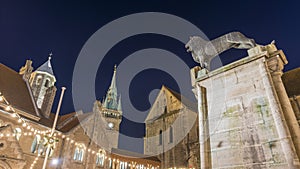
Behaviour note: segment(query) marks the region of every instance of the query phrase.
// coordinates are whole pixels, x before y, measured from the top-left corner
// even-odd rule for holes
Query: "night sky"
[[[68,1],[61,2],[57,0],[47,1],[19,1],[1,0],[0,5],[0,62],[17,71],[24,65],[26,59],[31,59],[35,69],[47,60],[49,53],[53,51],[52,64],[57,81],[56,85],[58,90],[53,108],[54,112],[56,109],[61,86],[66,86],[67,88],[60,114],[66,114],[74,111],[72,99],[72,74],[76,60],[83,46],[90,36],[107,23],[126,15],[141,12],[162,12],[172,14],[185,19],[197,26],[211,39],[232,31],[239,31],[252,38],[259,44],[265,45],[275,40],[278,48],[284,51],[290,63],[285,67],[285,71],[300,67],[298,47],[300,36],[299,7],[300,3],[284,1],[279,2],[253,1],[211,1],[207,2],[199,1],[189,1],[175,2],[170,0],[158,1],[154,0],[150,1]],[[155,34],[146,34],[135,36],[125,39],[113,47],[105,57],[99,68],[95,84],[97,99],[102,99],[110,84],[114,64],[118,64],[129,55],[139,50],[147,48],[159,48],[171,51],[181,57],[190,68],[197,65],[182,43],[172,38]],[[159,89],[164,84],[174,90],[178,90],[176,83],[168,74],[155,70],[141,71],[132,81],[129,94],[133,105],[139,110],[147,111],[151,106],[148,100],[149,92],[154,89]],[[130,136],[142,137],[144,133],[144,124],[137,124],[124,119],[121,125],[121,132]],[[246,50],[233,50],[221,54],[223,64],[229,63],[246,55]]]

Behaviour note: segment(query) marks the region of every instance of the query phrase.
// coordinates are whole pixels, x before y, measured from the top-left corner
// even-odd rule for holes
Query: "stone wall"
[[[204,102],[207,104],[199,107],[200,111],[207,111],[207,117],[199,124],[200,128],[206,126],[209,134],[200,141],[200,146],[207,147],[204,143],[208,141],[210,144],[208,148],[209,156],[203,152],[200,153],[207,158],[200,161],[203,162],[202,168],[295,168],[299,167],[299,160],[297,156],[294,143],[290,133],[291,129],[288,123],[292,123],[293,117],[290,122],[286,122],[286,116],[283,111],[280,93],[276,92],[274,85],[274,79],[271,74],[275,71],[270,62],[274,57],[281,60],[279,52],[274,45],[269,45],[265,47],[260,46],[249,50],[249,56],[230,64],[208,73],[204,69],[196,73],[191,82],[195,81],[194,88],[195,94],[200,104]],[[196,93],[200,88],[206,88],[200,92]],[[199,93],[206,98],[199,97]],[[207,105],[207,109],[202,108]]]

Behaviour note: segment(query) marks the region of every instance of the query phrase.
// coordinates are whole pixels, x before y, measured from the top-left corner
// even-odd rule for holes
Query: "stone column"
[[[294,163],[297,159],[297,155],[289,132],[288,127],[285,120],[280,106],[276,97],[276,93],[275,93],[271,79],[271,75],[268,73],[268,69],[267,64],[261,63],[260,67],[262,76],[263,78],[263,83],[265,87],[265,89],[270,105],[271,112],[273,117],[276,128],[281,146],[288,166],[292,169],[296,169],[297,168]]]
[[[267,60],[267,64],[270,74],[271,74],[274,87],[275,90],[283,112],[284,117],[291,135],[292,140],[295,147],[298,158],[300,157],[300,129],[294,112],[282,81],[281,77],[283,73],[282,71],[287,61],[283,53],[279,51],[279,53],[272,56]]]
[[[209,134],[208,114],[207,107],[206,93],[206,89],[196,84],[197,88],[198,109],[199,127],[199,132],[200,152],[200,163],[201,169],[208,169],[212,168],[211,163],[210,143]]]

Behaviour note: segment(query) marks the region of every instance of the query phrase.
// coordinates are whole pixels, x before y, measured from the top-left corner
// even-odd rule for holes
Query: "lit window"
[[[83,159],[85,147],[83,144],[80,144],[76,146],[73,159],[76,161],[81,162],[83,161]]]
[[[39,146],[40,140],[41,140],[41,136],[40,135],[36,135],[32,143],[31,148],[31,152],[34,153],[36,152]]]
[[[42,80],[42,76],[38,76],[36,80],[36,85],[40,85]]]
[[[127,162],[122,162],[121,160],[120,165],[120,167],[118,168],[123,169],[127,169],[127,165],[128,167]]]
[[[22,133],[20,132],[22,132],[20,128],[16,128],[14,131],[16,139],[19,141],[20,138]]]
[[[109,169],[112,169],[112,160],[113,159],[109,158]]]
[[[46,138],[41,138],[41,136],[37,134],[34,139],[31,146],[31,152],[33,153],[37,153],[39,155],[45,155],[47,148],[45,145],[46,141],[47,142]],[[50,157],[53,153],[53,147],[50,147],[49,154]],[[54,145],[55,147],[55,144]]]
[[[100,149],[97,154],[96,157],[96,165],[99,166],[103,167],[104,166],[105,152],[105,151]]]

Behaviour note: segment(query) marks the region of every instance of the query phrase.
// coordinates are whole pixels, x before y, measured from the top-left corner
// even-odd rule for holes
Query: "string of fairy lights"
[[[9,103],[6,99],[0,91],[0,103],[4,103],[4,110],[7,112],[12,112],[10,117],[16,118],[18,123],[28,132],[18,133],[11,133],[13,134],[8,133],[6,134],[0,133],[0,138],[5,137],[16,137],[19,133],[19,137],[24,136],[29,136],[44,135],[44,137],[50,137],[51,129],[47,130],[41,130],[37,129],[34,127],[16,112],[15,110]],[[104,154],[105,163],[112,165],[116,164],[114,163],[121,164],[119,163],[125,164],[132,168],[137,169],[156,169],[160,167],[158,166],[154,166],[150,164],[144,165],[145,164],[140,164],[134,161],[123,161],[117,158],[114,158],[107,156]],[[53,133],[53,138],[56,140],[61,139],[65,139],[65,141],[70,143],[70,145],[79,146],[81,146],[82,149],[89,154],[96,155],[94,156],[100,155],[98,150],[94,150],[90,148],[85,148],[87,147],[85,144],[78,142],[64,134],[60,133],[62,132],[55,131],[54,135]],[[30,166],[30,169],[33,169],[36,164],[40,158],[41,155],[37,153],[37,155],[35,159]]]

